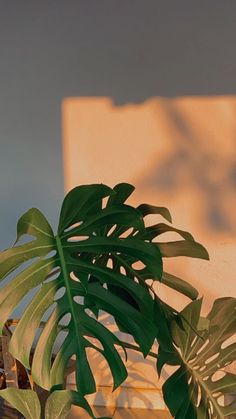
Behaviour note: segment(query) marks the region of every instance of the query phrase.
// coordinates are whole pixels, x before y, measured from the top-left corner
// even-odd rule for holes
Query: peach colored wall
[[[62,109],[63,115],[64,163],[65,187],[67,191],[78,184],[102,182],[112,186],[119,182],[126,181],[133,183],[137,188],[132,199],[133,203],[145,202],[168,207],[172,213],[174,226],[191,231],[195,238],[206,246],[210,254],[210,262],[180,258],[165,261],[168,271],[181,276],[194,284],[205,298],[204,309],[208,310],[213,300],[219,296],[236,295],[235,269],[236,231],[235,213],[236,203],[236,97],[187,97],[171,99],[161,98],[153,98],[141,104],[130,104],[116,107],[109,98],[69,98],[64,100]],[[153,364],[145,370],[138,366],[137,360],[133,360],[133,368],[137,370],[135,380],[129,380],[127,386],[143,386],[141,375],[147,370],[151,381],[145,386],[150,389],[157,386]],[[156,290],[162,297],[169,300],[177,309],[188,301],[159,285]]]
[[[198,287],[209,303],[218,296],[235,294],[236,288],[235,276],[236,224],[235,218],[236,198],[236,97],[186,97],[176,99],[154,98],[138,105],[115,106],[109,98],[68,98],[63,103],[64,170],[65,176],[65,187],[67,191],[77,184],[96,182],[103,182],[112,186],[118,182],[125,181],[133,183],[137,188],[132,202],[148,202],[169,207],[173,217],[174,225],[192,232],[195,238],[208,248],[210,255],[210,262],[180,258],[174,262],[179,274],[190,280]]]

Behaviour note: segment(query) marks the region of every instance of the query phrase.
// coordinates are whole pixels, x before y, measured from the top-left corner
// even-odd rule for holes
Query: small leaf
[[[184,402],[188,404],[189,402],[188,392],[189,390],[187,376],[186,372],[184,368],[179,368],[165,383],[163,386],[164,399],[166,403],[170,410],[170,412],[175,418],[183,403]],[[185,419],[190,419],[190,417],[185,417],[185,416],[181,419],[187,418]],[[193,418],[197,416],[195,415]]]
[[[27,419],[40,419],[41,415],[41,409],[39,400],[37,395],[35,391],[29,390],[23,390],[15,388],[7,388],[0,391],[0,396],[3,398],[23,415]]]
[[[107,206],[119,204],[123,204],[132,193],[133,192],[135,188],[133,185],[126,183],[119,183],[121,184],[117,184],[113,189],[114,192],[116,192],[109,197]]]
[[[91,213],[94,206],[97,207],[97,203],[102,201],[102,199],[114,193],[112,189],[105,185],[101,184],[93,184],[91,185],[84,185],[76,187],[69,192],[64,199],[61,210],[58,230],[58,234],[60,234],[66,229],[72,225],[81,221],[89,214]]]
[[[96,419],[88,403],[84,397],[79,393],[72,390],[56,390],[49,396],[46,403],[45,412],[45,419],[65,419],[69,413],[72,405],[77,405],[83,409],[89,414],[91,418]]]
[[[54,242],[54,235],[50,225],[42,213],[36,208],[31,208],[24,214],[20,218],[17,224],[17,236],[16,243],[22,235],[26,234],[34,236],[41,240],[48,242],[49,237]]]
[[[147,232],[143,233],[136,234],[136,237],[140,237],[144,240],[152,240],[160,235],[165,233],[168,232],[174,232],[178,234],[186,240],[194,241],[194,240],[193,236],[189,233],[185,231],[175,228],[164,223],[160,223],[148,227],[147,226],[146,231]]]
[[[151,214],[158,214],[162,216],[164,218],[171,223],[172,222],[172,218],[170,213],[168,209],[164,207],[160,207],[147,204],[142,204],[137,207],[137,209],[142,213],[143,217],[144,217]]]
[[[163,271],[162,279],[162,283],[163,283],[169,287],[179,292],[193,300],[194,300],[198,297],[198,293],[197,289],[187,282],[171,274],[164,272]]]
[[[194,241],[189,241],[183,240],[185,241],[176,241],[164,243],[155,243],[158,247],[163,257],[169,257],[186,256],[194,258],[198,258],[202,259],[209,260],[209,255],[206,249],[200,244]]]

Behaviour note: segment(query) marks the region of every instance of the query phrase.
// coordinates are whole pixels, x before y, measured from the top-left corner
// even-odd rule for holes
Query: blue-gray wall
[[[21,213],[33,205],[41,208],[55,226],[60,202],[63,196],[63,178],[61,144],[61,123],[60,106],[63,98],[69,96],[111,96],[116,103],[139,102],[151,96],[202,95],[235,94],[236,88],[236,0],[177,0],[138,0],[134,1],[94,0],[0,0],[0,207],[0,248],[8,246],[15,239],[15,224]]]

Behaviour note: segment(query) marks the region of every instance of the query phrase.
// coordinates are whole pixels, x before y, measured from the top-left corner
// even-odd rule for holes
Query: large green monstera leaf
[[[89,185],[75,188],[65,198],[61,212],[58,233],[55,237],[52,230],[41,211],[32,208],[20,218],[17,227],[17,240],[14,246],[0,254],[0,275],[2,280],[12,273],[11,278],[1,290],[0,297],[0,323],[1,329],[13,311],[27,295],[30,300],[13,334],[10,345],[10,351],[27,368],[31,368],[33,378],[38,384],[47,389],[63,386],[66,365],[74,354],[76,358],[76,376],[78,389],[84,394],[92,393],[96,389],[93,375],[86,354],[86,348],[92,348],[103,354],[109,364],[114,381],[114,388],[120,385],[128,374],[115,346],[120,344],[118,338],[100,323],[88,309],[87,301],[110,314],[132,335],[144,354],[147,355],[155,337],[154,325],[146,319],[152,318],[153,300],[147,288],[140,286],[122,273],[115,272],[109,265],[109,255],[138,257],[156,279],[161,279],[162,271],[162,261],[159,249],[149,243],[139,240],[109,236],[109,231],[112,227],[124,229],[132,228],[140,230],[144,229],[143,219],[139,211],[127,205],[114,203],[102,209],[102,201],[106,196],[111,198],[117,193],[104,185]],[[56,340],[60,330],[59,324],[66,315],[70,317],[66,336],[60,347],[52,365],[52,354]],[[136,308],[109,291],[108,285],[117,286],[129,294],[136,303]],[[40,335],[36,334],[42,318],[52,310]],[[30,241],[18,245],[18,241],[25,235],[32,236]],[[30,354],[35,346],[32,365],[30,365]],[[102,258],[107,261],[107,266],[97,263]],[[90,338],[96,339],[101,344],[95,345]],[[28,295],[34,289],[34,294]]]
[[[175,228],[169,224],[160,222],[157,224],[145,226],[145,229],[141,228],[133,228],[128,230],[128,238],[135,240],[139,240],[151,243],[157,248],[163,258],[168,257],[172,257],[185,256],[194,258],[209,259],[209,256],[205,248],[200,244],[196,242],[191,234],[185,231]],[[125,275],[138,283],[144,287],[147,286],[146,281],[150,279],[155,279],[148,265],[140,267],[140,260],[138,254],[131,255],[114,253],[110,253],[110,259],[114,271],[119,272],[123,271]],[[161,281],[167,286],[185,295],[194,301],[198,296],[198,291],[192,285],[170,273],[162,272]],[[111,196],[107,203],[107,207],[116,204],[123,204],[133,191],[134,187],[129,184],[123,183],[115,186],[114,190],[116,193]],[[142,204],[137,207],[144,221],[148,215],[160,216],[170,223],[172,222],[171,214],[167,208],[144,204]],[[128,302],[135,307],[138,308],[136,303],[127,291],[114,284],[109,284],[108,287],[110,292]],[[175,233],[176,236],[180,236],[182,240],[178,240],[167,242],[157,241],[162,237],[169,232]],[[110,237],[117,237],[127,233],[127,228],[119,226],[109,232]],[[97,259],[97,263],[101,265],[107,264],[108,257]],[[170,312],[174,311],[170,306]],[[158,327],[163,328],[160,323]],[[155,298],[158,303],[158,296]],[[123,326],[122,330],[126,331]]]
[[[164,398],[173,416],[177,419],[221,419],[236,416],[236,407],[234,403],[224,405],[224,396],[236,393],[236,376],[230,373],[225,371],[225,367],[235,361],[236,357],[236,345],[235,341],[236,325],[236,298],[221,298],[214,302],[212,309],[206,318],[201,318],[200,313],[202,300],[195,300],[182,311],[182,316],[187,320],[183,323],[173,322],[172,333],[172,337],[177,349],[175,353],[166,352],[163,346],[159,349],[158,366],[159,372],[165,363],[179,366],[175,373],[166,381],[163,387]],[[198,336],[193,329],[198,330]]]

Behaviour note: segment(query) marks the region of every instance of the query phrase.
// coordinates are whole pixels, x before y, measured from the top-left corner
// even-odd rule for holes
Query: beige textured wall
[[[79,184],[102,182],[111,186],[123,181],[132,182],[137,188],[131,203],[144,202],[166,206],[171,210],[174,226],[190,231],[196,239],[206,246],[210,254],[210,262],[180,258],[164,261],[169,271],[189,281],[199,289],[204,298],[204,310],[208,311],[214,299],[221,296],[236,295],[235,275],[236,261],[235,253],[236,247],[236,223],[235,219],[236,197],[236,98],[228,96],[217,97],[187,97],[171,99],[161,98],[153,98],[141,104],[130,104],[116,107],[109,98],[67,98],[62,105],[63,128],[65,187],[67,191]],[[141,390],[146,399],[143,403],[158,407],[150,392],[158,386],[153,363],[144,368],[141,359],[131,359],[133,374],[125,386],[149,390],[148,394]],[[157,292],[179,309],[187,300],[158,285]],[[98,374],[101,386],[110,382],[107,378],[107,374],[102,375],[99,370]],[[148,379],[146,384],[142,381],[145,375]],[[170,239],[176,239],[175,236],[165,236]]]

